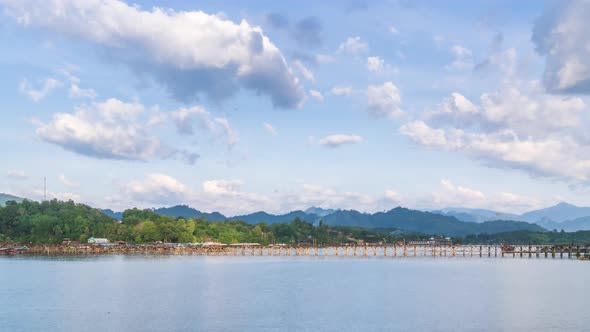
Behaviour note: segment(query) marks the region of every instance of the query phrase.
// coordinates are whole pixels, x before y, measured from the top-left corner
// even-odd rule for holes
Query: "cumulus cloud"
[[[473,68],[473,64],[472,51],[464,46],[458,45],[453,45],[450,50],[455,57],[454,61],[450,64],[445,67],[448,69],[455,69],[460,70],[469,69]]]
[[[33,26],[80,38],[109,49],[109,55],[115,60],[126,64],[141,76],[147,75],[164,86],[174,98],[185,102],[191,101],[203,94],[216,101],[230,96],[241,87],[270,96],[274,107],[291,108],[299,106],[304,98],[303,88],[287,64],[281,52],[263,33],[261,28],[251,25],[244,20],[237,24],[219,15],[210,15],[201,11],[174,11],[170,9],[154,8],[150,11],[115,0],[71,0],[55,1],[33,0],[2,0],[4,12],[24,26]]]
[[[357,135],[337,134],[333,135],[329,135],[319,140],[318,144],[332,148],[336,148],[345,145],[354,144],[358,143],[362,141],[361,137]]]
[[[271,212],[275,207],[271,199],[263,195],[247,192],[242,189],[243,181],[239,180],[217,179],[203,181],[200,188],[194,188],[171,176],[159,173],[146,174],[144,178],[123,184],[119,189],[119,193],[108,198],[109,203],[125,208],[131,206],[149,207],[182,204],[187,204],[203,211],[218,211],[228,215],[235,215],[245,213],[249,213],[263,209]]]
[[[382,85],[370,85],[367,89],[367,102],[369,114],[375,117],[392,117],[390,118],[398,117],[403,113],[400,107],[402,102],[400,93],[397,87],[391,82],[386,82]]]
[[[265,122],[262,123],[263,127],[265,130],[267,132],[273,136],[274,136],[278,135],[278,131],[276,130],[274,126],[269,123]]]
[[[548,6],[543,16],[536,21],[533,31],[532,40],[535,44],[538,53],[545,56],[546,60],[544,78],[544,84],[551,92],[582,93],[586,94],[590,93],[590,36],[588,32],[588,14],[590,10],[590,2],[582,0],[556,2]]]
[[[28,96],[29,98],[35,102],[39,102],[46,97],[53,91],[58,88],[62,86],[61,82],[53,78],[48,78],[42,81],[42,86],[38,89],[33,88],[30,82],[26,79],[21,80],[19,86],[19,92],[24,95]]]
[[[134,201],[142,203],[146,203],[159,205],[164,204],[180,204],[186,202],[186,199],[191,196],[193,192],[191,188],[172,177],[164,174],[148,174],[142,181],[133,181],[126,184],[122,187],[122,191],[125,196]]]
[[[409,137],[419,144],[429,147],[462,152],[482,161],[489,166],[522,170],[533,176],[543,176],[578,182],[588,182],[590,178],[590,137],[586,128],[590,125],[590,115],[586,111],[589,103],[583,98],[547,94],[536,82],[509,82],[504,84],[496,91],[482,94],[479,99],[479,103],[475,103],[458,93],[454,93],[442,102],[438,111],[427,113],[421,119],[408,122],[400,128],[401,133]]]
[[[367,69],[371,72],[383,74],[386,74],[397,73],[397,69],[393,67],[390,65],[386,64],[384,60],[378,56],[367,57]]]
[[[143,115],[146,107],[136,102],[128,103],[115,99],[109,99],[103,102],[77,108],[73,113],[55,113],[51,122],[41,124],[36,130],[36,136],[45,141],[59,146],[65,149],[79,154],[97,158],[127,160],[142,160],[180,158],[193,164],[199,155],[171,147],[164,144],[148,130],[147,121]]]
[[[348,37],[347,40],[340,44],[337,50],[337,53],[344,53],[352,55],[356,55],[368,52],[369,48],[368,44],[362,40],[359,36],[354,37]]]
[[[377,56],[372,56],[374,57],[368,57],[367,60],[367,70],[375,72],[379,72],[383,70],[385,64],[383,59]]]
[[[428,197],[420,199],[423,203],[428,205],[432,208],[446,208],[453,207],[480,208],[506,212],[523,212],[542,207],[544,203],[536,199],[508,192],[485,193],[479,190],[464,186],[458,185],[447,179],[442,179],[440,183],[442,191],[435,191]]]
[[[199,106],[188,108],[182,108],[176,111],[170,113],[170,117],[172,118],[176,126],[178,133],[182,135],[193,135],[196,133],[195,129],[195,125],[209,133],[213,139],[220,141],[227,145],[229,149],[239,142],[239,137],[237,131],[234,130],[226,118],[215,118],[208,112],[204,108]]]

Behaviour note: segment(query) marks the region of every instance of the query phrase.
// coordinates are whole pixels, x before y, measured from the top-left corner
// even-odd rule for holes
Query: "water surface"
[[[7,331],[586,331],[590,330],[590,285],[587,280],[590,275],[590,263],[568,259],[480,258],[302,257],[213,257],[191,256],[126,256],[36,257],[0,257],[0,331]]]

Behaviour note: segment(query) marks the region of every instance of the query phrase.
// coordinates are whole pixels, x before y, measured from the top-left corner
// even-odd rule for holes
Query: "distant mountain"
[[[571,204],[565,203],[560,203],[554,206],[538,210],[536,210],[525,213],[521,216],[523,221],[534,222],[562,222],[590,216],[590,207],[579,207]]]
[[[517,230],[537,231],[541,232],[546,230],[538,225],[523,222],[513,221],[487,221],[482,223],[468,222],[461,221],[454,217],[435,213],[425,212],[398,207],[386,212],[381,212],[373,214],[363,213],[353,210],[339,210],[323,218],[324,222],[329,225],[348,226],[370,228],[392,228],[419,233],[434,234],[438,234],[452,236],[461,236],[470,234],[493,233],[507,232]]]
[[[448,216],[452,216],[462,221],[470,222],[474,222],[481,223],[486,221],[503,220],[523,221],[520,215],[495,211],[491,210],[483,209],[455,208],[446,208],[441,210],[431,212]]]
[[[116,212],[110,209],[99,209],[99,211],[114,219],[121,221],[122,219],[123,212]]]
[[[224,221],[228,219],[227,217],[217,212],[208,213],[197,210],[186,205],[178,205],[173,207],[153,209],[153,212],[162,215],[173,217],[194,218],[198,218],[202,217],[210,221],[214,221],[215,222],[220,221]]]
[[[11,195],[10,194],[0,193],[0,206],[4,206],[8,201],[14,201],[18,203],[22,202],[24,200],[23,198]]]
[[[590,216],[585,216],[587,217],[583,217],[571,220],[567,220],[562,222],[555,222],[548,219],[544,219],[536,223],[549,230],[559,230],[557,231],[563,230],[567,232],[574,232],[579,231],[590,230]]]
[[[318,207],[313,206],[303,211],[308,214],[312,214],[322,217],[326,216],[335,212],[337,210],[331,209],[326,209]]]
[[[298,217],[305,221],[313,224],[317,222],[320,218],[314,214],[310,214],[300,210],[296,210],[282,215],[275,215],[262,211],[256,212],[251,214],[231,217],[230,219],[236,220],[240,220],[252,224],[261,223],[265,223],[269,224],[278,223],[290,222]]]

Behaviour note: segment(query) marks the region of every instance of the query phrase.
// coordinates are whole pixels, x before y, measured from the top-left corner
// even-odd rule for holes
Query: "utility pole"
[[[47,199],[47,192],[46,181],[46,177],[44,177],[44,201],[48,200]]]

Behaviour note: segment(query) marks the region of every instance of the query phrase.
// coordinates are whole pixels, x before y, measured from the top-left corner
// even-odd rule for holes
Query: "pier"
[[[213,256],[310,256],[353,257],[508,257],[549,258],[573,258],[590,257],[590,245],[462,245],[396,244],[342,245],[297,245],[293,246],[285,245],[272,245],[266,246],[255,244],[216,245],[198,246],[172,244],[136,245],[125,244],[108,246],[102,245],[37,245],[29,247],[22,247],[18,250],[6,251],[4,253],[14,254],[18,253],[55,255],[82,254],[175,254]]]

